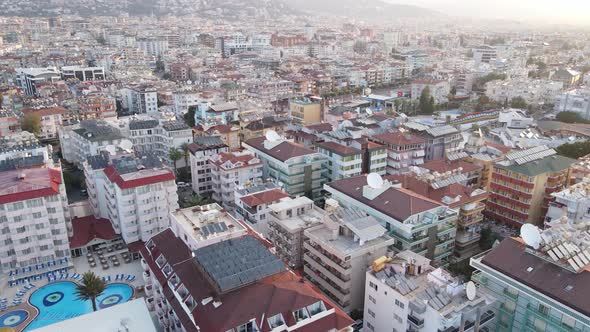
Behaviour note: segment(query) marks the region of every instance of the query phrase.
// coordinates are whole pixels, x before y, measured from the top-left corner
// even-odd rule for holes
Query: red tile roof
[[[72,220],[73,236],[69,238],[70,248],[78,248],[86,245],[95,239],[110,240],[116,239],[117,235],[114,230],[110,221],[107,219],[102,218],[98,219],[93,216],[88,216],[80,218],[76,218]]]
[[[362,151],[355,148],[350,147],[333,142],[319,142],[321,143],[316,143],[316,146],[336,153],[341,156],[347,156],[359,154],[362,154]]]
[[[473,172],[482,169],[482,166],[477,165],[462,160],[450,161],[443,159],[439,159],[435,160],[431,160],[419,166],[419,167],[430,170],[432,172],[444,173],[448,171],[452,171],[460,167],[463,169],[461,173],[462,174]]]
[[[333,129],[332,125],[329,123],[321,123],[317,124],[314,124],[306,126],[306,128],[319,132],[321,132],[332,131]]]
[[[52,107],[48,107],[37,109],[27,108],[20,110],[26,115],[31,114],[35,114],[41,116],[45,116],[61,114],[65,114],[68,110],[64,108],[59,106],[54,106]]]
[[[262,204],[266,204],[277,201],[290,195],[279,189],[272,189],[272,190],[256,193],[249,195],[241,197],[240,200],[245,204],[251,207],[254,207]]]
[[[57,169],[43,168],[33,168],[24,170],[13,170],[0,172],[0,204],[4,204],[9,203],[37,198],[50,196],[59,194],[59,186],[62,182],[61,171]],[[20,178],[24,175],[23,179]]]
[[[264,146],[265,137],[257,137],[249,140],[244,143],[266,154],[281,161],[286,161],[291,158],[303,156],[317,154],[314,150],[309,149],[299,144],[287,141],[278,144],[270,149],[266,149]]]
[[[403,146],[419,144],[425,144],[426,140],[418,136],[413,135],[406,133],[396,132],[394,133],[386,133],[373,136],[374,139],[389,145],[399,146]]]
[[[261,161],[253,155],[249,154],[239,154],[228,152],[222,152],[218,154],[218,159],[209,158],[209,162],[213,164],[224,169],[226,168],[221,166],[228,161],[235,166],[230,169],[236,169],[235,165],[240,162],[244,164],[238,168],[249,167],[253,167],[258,165],[262,165],[262,161]],[[257,162],[251,162],[253,159],[257,159]]]
[[[162,182],[169,181],[174,181],[176,178],[172,171],[168,170],[164,173],[135,178],[127,180],[123,179],[116,169],[113,165],[109,165],[108,167],[104,169],[104,173],[110,181],[116,184],[121,189],[126,189],[138,187]],[[139,169],[138,172],[142,172]]]

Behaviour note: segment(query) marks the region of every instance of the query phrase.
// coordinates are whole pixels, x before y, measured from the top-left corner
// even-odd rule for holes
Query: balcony
[[[582,331],[580,330],[562,323],[561,319],[544,312],[540,311],[537,307],[529,303],[526,308],[527,308],[527,313],[532,314],[535,318],[543,321],[547,324],[555,328],[559,331]]]
[[[422,318],[418,318],[411,314],[409,315],[408,316],[408,320],[413,327],[417,329],[420,329],[424,327],[424,319]]]

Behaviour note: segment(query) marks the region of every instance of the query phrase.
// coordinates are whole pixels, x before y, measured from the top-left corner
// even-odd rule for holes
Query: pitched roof
[[[67,112],[67,111],[68,110],[63,107],[59,106],[54,106],[50,107],[46,107],[37,109],[29,108],[22,109],[21,112],[25,114],[26,115],[31,114],[35,114],[41,116],[47,116],[52,115],[63,114]]]
[[[333,142],[329,141],[331,142],[324,142],[316,143],[316,147],[322,148],[333,152],[341,156],[348,156],[353,155],[362,154],[361,150],[343,145]]]
[[[217,156],[209,158],[210,162],[215,165],[224,169],[234,169],[246,167],[250,167],[263,164],[257,157],[252,154],[244,153],[239,154],[230,152],[220,152]],[[234,165],[230,168],[223,167],[226,162],[232,163],[230,164]],[[242,166],[236,167],[236,163],[242,163]]]
[[[551,172],[556,172],[565,170],[573,164],[577,162],[577,160],[565,157],[558,155],[553,155],[537,160],[518,165],[519,164],[515,164],[507,166],[500,163],[495,163],[494,167],[502,168],[511,171],[530,176],[536,176],[540,174]]]
[[[174,173],[167,169],[162,169],[155,172],[149,169],[138,170],[132,173],[120,174],[112,164],[104,169],[104,173],[110,181],[116,184],[121,189],[128,189],[162,182],[169,181],[173,181],[176,179]]]
[[[420,165],[419,167],[430,170],[432,172],[444,173],[448,171],[452,171],[458,169],[459,167],[463,168],[461,174],[469,173],[474,171],[481,170],[483,166],[481,166],[461,160],[450,161],[443,159],[437,159],[435,160],[431,160]]]
[[[45,168],[33,168],[25,170],[19,169],[0,172],[0,204],[10,203],[25,200],[56,195],[60,193],[59,186],[62,182],[61,175],[61,171],[57,169]]]
[[[269,155],[274,158],[280,161],[285,161],[291,158],[302,156],[315,154],[316,152],[310,149],[306,148],[299,144],[287,141],[278,144],[270,149],[266,149],[264,146],[264,141],[267,140],[263,137],[257,137],[249,140],[244,143],[258,150]]]
[[[407,133],[397,132],[392,133],[386,133],[373,136],[373,138],[386,144],[396,146],[403,146],[419,144],[425,144],[426,140],[418,136],[412,135]]]
[[[363,204],[375,209],[382,213],[402,222],[409,217],[418,213],[433,209],[443,205],[438,202],[403,188],[397,188],[393,187],[389,188],[372,200],[368,199],[363,196],[363,188],[368,182],[365,174],[360,176],[338,180],[325,185],[328,186],[358,201]]]
[[[271,189],[273,190],[264,191],[241,197],[240,200],[245,204],[251,207],[254,207],[263,204],[267,204],[272,202],[279,201],[280,199],[288,197],[289,195],[283,191],[279,189]]]
[[[116,239],[117,235],[114,230],[110,221],[107,219],[102,218],[98,219],[93,216],[88,216],[80,218],[75,218],[72,220],[73,236],[69,238],[70,248],[78,248],[86,245],[95,239],[110,240]]]

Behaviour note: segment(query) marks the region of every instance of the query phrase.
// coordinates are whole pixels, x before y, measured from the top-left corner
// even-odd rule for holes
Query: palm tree
[[[176,148],[172,148],[169,152],[169,157],[172,162],[173,162],[175,172],[177,175],[177,161],[181,159],[182,157],[182,152]]]
[[[182,145],[181,143],[180,150],[182,151],[185,161],[185,167],[188,167],[189,163],[188,161],[189,155],[189,144],[187,143],[183,143]]]
[[[89,271],[83,274],[82,284],[76,286],[75,294],[79,300],[85,301],[90,300],[92,304],[93,312],[97,310],[96,302],[96,298],[103,294],[106,287],[106,283],[100,278],[92,272]]]

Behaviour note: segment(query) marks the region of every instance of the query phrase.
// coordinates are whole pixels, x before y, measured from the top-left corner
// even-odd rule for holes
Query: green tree
[[[0,108],[1,108],[3,104],[3,100],[4,98],[2,94],[0,94]]]
[[[27,131],[36,135],[39,135],[41,131],[41,119],[40,115],[33,113],[29,113],[22,118],[21,124],[21,128],[26,131]]]
[[[565,111],[567,112],[561,112],[556,115],[556,120],[559,121],[567,123],[578,123],[589,124],[590,122],[590,121],[585,119],[575,112]]]
[[[570,143],[561,145],[556,148],[557,153],[563,156],[565,156],[570,158],[577,159],[590,154],[590,141],[584,141],[582,142]]]
[[[491,228],[482,228],[481,233],[481,237],[479,243],[480,249],[485,251],[486,250],[491,249],[496,240],[499,240],[500,238],[497,234],[493,232]]]
[[[208,198],[197,194],[193,194],[187,202],[183,204],[184,208],[185,208],[204,205],[212,203],[210,202],[212,201]]]
[[[190,106],[188,109],[187,113],[183,115],[183,118],[187,124],[191,127],[194,127],[195,125],[195,120],[196,106]]]
[[[182,153],[179,149],[175,148],[171,148],[169,152],[169,159],[173,162],[175,173],[177,173],[177,161],[181,159],[182,157]]]
[[[189,165],[189,153],[190,155],[189,144],[187,143],[183,143],[182,145],[181,143],[180,149],[182,152],[185,162],[185,166],[188,167]]]
[[[526,101],[521,97],[520,96],[513,98],[510,102],[510,107],[515,108],[522,109],[526,109],[528,105]]]
[[[419,107],[422,113],[425,114],[432,114],[434,110],[434,99],[431,95],[430,92],[430,88],[427,86],[422,90],[421,95],[419,101]]]
[[[450,91],[450,93],[453,97],[454,96],[457,94],[457,88],[454,86],[453,86]]]
[[[99,277],[90,271],[83,274],[83,276],[81,284],[76,286],[75,294],[79,300],[86,301],[90,300],[92,304],[93,311],[97,311],[96,298],[101,296],[106,288],[106,283]]]

